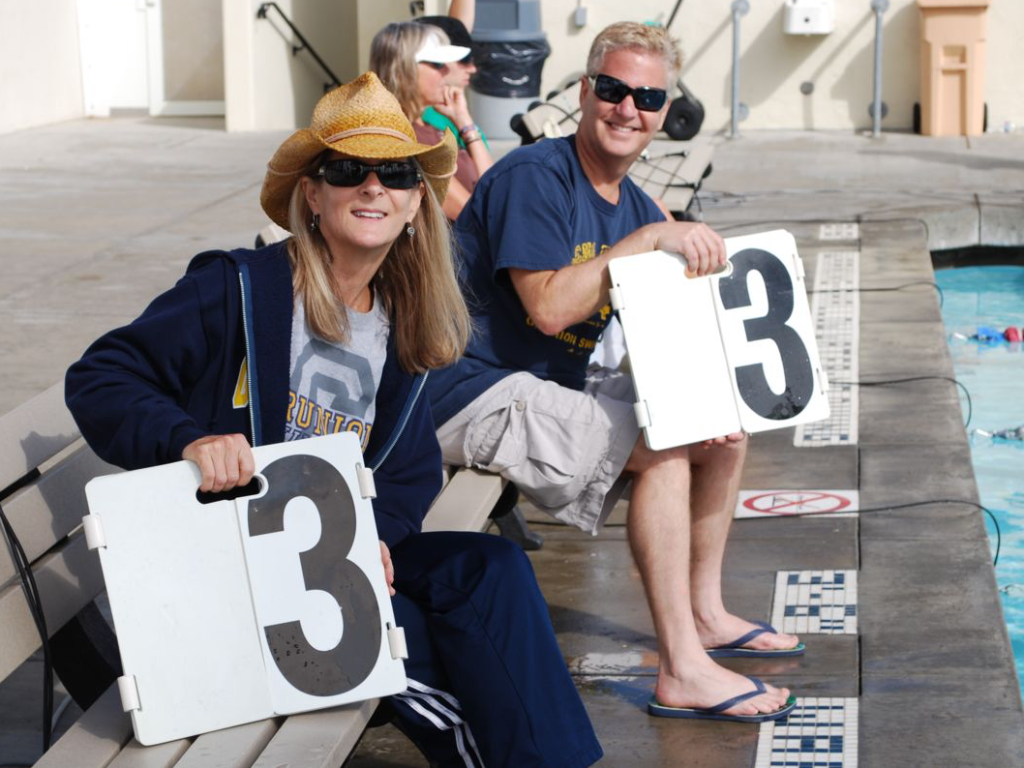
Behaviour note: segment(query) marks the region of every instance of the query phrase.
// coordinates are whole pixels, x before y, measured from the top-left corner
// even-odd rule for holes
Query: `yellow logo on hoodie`
[[[249,403],[249,398],[247,368],[247,358],[243,358],[235,388],[233,398],[233,408],[237,409],[247,407]]]

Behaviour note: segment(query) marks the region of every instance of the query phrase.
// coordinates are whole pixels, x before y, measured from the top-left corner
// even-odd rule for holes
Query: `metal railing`
[[[264,2],[259,7],[256,15],[257,19],[267,19],[268,10],[272,9],[276,11],[280,17],[289,28],[299,42],[299,45],[292,44],[292,55],[297,56],[302,50],[307,50],[326,75],[330,78],[330,81],[324,84],[324,90],[326,91],[341,84],[340,80],[316,51],[295,25],[275,2]]]

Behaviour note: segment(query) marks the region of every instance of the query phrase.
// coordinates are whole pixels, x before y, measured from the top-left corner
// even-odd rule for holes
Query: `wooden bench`
[[[97,458],[83,441],[65,404],[61,382],[0,419],[0,490],[20,486],[0,502],[32,565],[50,637],[80,621],[81,612],[96,612],[93,601],[104,589],[98,556],[87,550],[80,519],[88,512],[83,487],[91,477],[118,471]],[[377,701],[262,721],[150,747],[143,747],[133,739],[130,717],[123,712],[116,684],[110,687],[36,764],[43,767],[142,766],[149,768],[176,765],[180,768],[256,766],[260,768],[339,766],[354,748],[377,706]],[[501,477],[465,468],[453,474],[424,521],[424,530],[483,530],[505,484]],[[0,679],[4,680],[42,645],[9,549],[2,546],[0,554]]]
[[[681,218],[689,208],[703,180],[710,174],[715,147],[709,140],[699,137],[689,141],[673,141],[660,133],[629,170],[629,177],[653,198],[660,198],[677,218]],[[522,115],[521,135],[534,141],[575,133],[579,117],[580,82],[576,82],[546,101],[537,105]]]

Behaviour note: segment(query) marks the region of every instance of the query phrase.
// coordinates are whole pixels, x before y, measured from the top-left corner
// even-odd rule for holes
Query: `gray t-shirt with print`
[[[302,299],[296,296],[291,338],[291,369],[289,398],[285,429],[285,440],[289,441],[345,431],[356,432],[365,451],[375,414],[375,399],[384,366],[389,329],[387,317],[377,299],[371,311],[364,313],[347,310],[351,336],[346,344],[326,341],[312,334],[307,323]]]

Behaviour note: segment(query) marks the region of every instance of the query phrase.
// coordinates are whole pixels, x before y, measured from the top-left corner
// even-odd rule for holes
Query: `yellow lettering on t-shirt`
[[[300,396],[299,401],[298,412],[296,420],[296,426],[300,429],[304,430],[308,428],[312,422],[313,403],[304,397]]]
[[[361,442],[364,431],[364,423],[357,419],[353,419],[347,424],[346,431],[355,433],[359,437]]]
[[[594,258],[596,254],[596,244],[593,242],[584,242],[575,246],[572,262],[573,265],[584,263]]]
[[[329,411],[323,408],[318,404],[316,407],[316,418],[314,432],[314,436],[320,436],[328,433],[328,426],[332,413]]]

